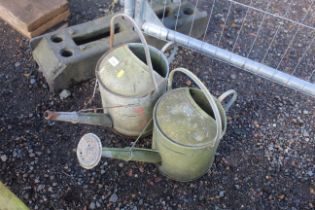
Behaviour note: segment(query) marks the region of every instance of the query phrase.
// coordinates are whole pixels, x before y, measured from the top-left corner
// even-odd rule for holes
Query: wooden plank
[[[0,17],[11,25],[16,29],[20,31],[34,31],[43,24],[53,18],[57,15],[64,12],[68,9],[68,4],[67,0],[0,0]]]
[[[70,15],[70,11],[68,10],[62,13],[57,16],[39,27],[35,30],[31,32],[29,32],[25,34],[23,34],[29,38],[32,38],[36,36],[38,36],[42,34],[47,31],[47,30],[51,28],[59,23],[60,23],[67,20]]]
[[[38,36],[42,34],[47,31],[47,30],[60,23],[67,20],[70,15],[70,11],[68,10],[58,15],[54,18],[47,22],[41,26],[39,27],[35,30],[31,32],[23,30],[20,28],[16,28],[17,31],[28,38],[32,38],[36,36]]]

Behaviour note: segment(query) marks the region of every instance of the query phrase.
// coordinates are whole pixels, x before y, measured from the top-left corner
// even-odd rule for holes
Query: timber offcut
[[[70,14],[67,0],[4,0],[0,0],[0,17],[14,28],[25,36],[29,38],[40,35],[52,27],[63,22],[67,20]]]

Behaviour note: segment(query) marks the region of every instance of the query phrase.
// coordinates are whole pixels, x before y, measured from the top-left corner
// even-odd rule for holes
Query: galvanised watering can
[[[148,45],[141,31],[136,24],[129,16],[122,14],[118,14],[111,19],[110,42],[110,51],[102,56],[96,67],[96,76],[99,86],[104,114],[92,113],[66,112],[54,112],[46,111],[45,116],[46,120],[66,121],[74,123],[80,123],[94,125],[99,125],[107,127],[112,127],[115,131],[128,136],[138,136],[146,126],[151,118],[154,105],[160,96],[166,91],[167,79],[169,72],[169,67],[168,60],[162,52],[153,47]],[[142,43],[133,43],[125,44],[112,50],[114,39],[114,27],[115,19],[120,16],[132,23],[139,36]],[[143,133],[148,135],[152,130],[152,123]]]
[[[100,140],[95,134],[87,134],[82,137],[77,148],[77,156],[81,166],[88,169],[95,167],[102,157],[113,158],[128,161],[132,160],[158,164],[160,172],[172,179],[183,182],[195,180],[205,174],[212,165],[218,145],[226,130],[227,125],[226,112],[235,101],[237,97],[236,91],[232,90],[227,91],[217,99],[210,94],[202,82],[191,72],[182,68],[171,71],[168,83],[168,92],[163,95],[155,105],[153,113],[153,120],[154,124],[152,140],[152,149],[143,149],[131,147],[127,148],[112,148],[102,147]],[[187,75],[198,85],[200,89],[186,87],[182,88],[172,89],[172,81],[175,72],[181,72]],[[232,94],[232,98],[224,107],[221,103]]]

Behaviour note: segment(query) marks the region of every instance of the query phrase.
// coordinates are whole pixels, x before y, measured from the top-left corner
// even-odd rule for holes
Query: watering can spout
[[[135,148],[113,148],[103,147],[102,150],[102,157],[110,158],[115,159],[127,161],[137,161],[141,162],[158,164],[161,163],[161,158],[158,152],[158,151],[153,150],[149,149]]]
[[[98,136],[92,133],[88,133],[81,138],[77,147],[77,157],[80,164],[83,168],[87,169],[91,169],[98,165],[102,157],[120,160],[129,161],[137,161],[157,164],[161,163],[161,157],[158,151],[149,149],[135,148],[131,147],[123,148],[116,148],[102,147],[102,143]]]
[[[113,124],[111,119],[109,115],[101,113],[90,113],[70,112],[59,112],[47,111],[44,113],[44,117],[46,120],[57,121],[69,122],[75,124],[83,124],[100,126],[107,127],[113,127]]]

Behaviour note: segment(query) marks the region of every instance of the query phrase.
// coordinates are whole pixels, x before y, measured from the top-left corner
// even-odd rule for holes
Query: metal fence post
[[[124,0],[124,13],[129,16],[131,17],[135,17],[134,16],[135,0]]]
[[[193,38],[189,36],[180,33],[151,23],[144,23],[142,27],[146,34],[157,38],[166,41],[170,41],[211,57],[236,67],[247,71],[251,73],[279,84],[296,90],[301,92],[307,95],[315,97],[315,84],[305,81],[296,77],[263,64],[257,62],[245,57],[236,54],[218,47]]]

